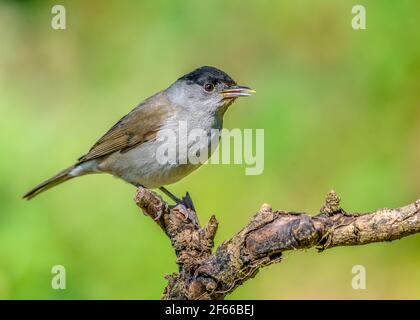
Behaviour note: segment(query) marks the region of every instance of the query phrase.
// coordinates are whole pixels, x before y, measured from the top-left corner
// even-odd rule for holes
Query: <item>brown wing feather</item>
[[[96,142],[87,154],[79,158],[79,163],[98,158],[118,151],[122,152],[126,152],[140,144],[155,138],[157,133],[168,116],[172,115],[175,111],[163,93],[159,93],[146,100],[121,119],[106,133]]]

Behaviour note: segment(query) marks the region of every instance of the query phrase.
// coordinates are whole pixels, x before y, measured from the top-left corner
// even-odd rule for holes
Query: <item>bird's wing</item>
[[[80,158],[78,163],[80,163],[101,157],[118,151],[122,152],[126,152],[139,145],[156,137],[157,133],[167,118],[174,114],[175,110],[170,104],[166,97],[163,93],[159,93],[146,100],[117,122],[114,126],[97,141],[89,151],[89,152]]]

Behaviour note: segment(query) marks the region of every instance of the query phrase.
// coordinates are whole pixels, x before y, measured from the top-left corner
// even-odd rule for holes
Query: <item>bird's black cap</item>
[[[228,75],[224,72],[214,67],[208,66],[203,66],[183,76],[178,80],[185,80],[190,83],[195,83],[201,85],[208,83],[217,84],[218,82],[222,82],[229,86],[236,85],[236,82]]]

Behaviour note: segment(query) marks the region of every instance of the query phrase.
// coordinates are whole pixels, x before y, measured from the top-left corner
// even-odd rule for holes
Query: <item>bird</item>
[[[180,123],[185,121],[187,133],[198,129],[206,134],[201,146],[207,153],[204,157],[210,157],[211,151],[212,132],[222,129],[224,115],[230,105],[239,97],[249,96],[256,91],[248,87],[239,85],[225,72],[215,67],[207,66],[202,66],[179,78],[167,88],[153,95],[142,102],[110,128],[90,149],[87,153],[79,158],[74,164],[36,186],[24,195],[24,199],[30,199],[49,189],[74,178],[89,174],[100,173],[108,173],[137,187],[152,189],[158,188],[173,200],[178,203],[183,201],[169,191],[165,186],[176,182],[188,175],[199,167],[201,163],[192,163],[188,160],[183,162],[177,161],[167,162],[157,161],[157,153],[163,143],[159,137],[163,132],[170,130],[176,134],[180,133]],[[186,143],[187,149],[192,147],[190,143],[185,142],[181,136],[174,144]]]

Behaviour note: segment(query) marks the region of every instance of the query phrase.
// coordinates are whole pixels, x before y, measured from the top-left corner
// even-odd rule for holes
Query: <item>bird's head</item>
[[[207,66],[203,66],[179,78],[168,90],[172,101],[181,107],[191,109],[192,112],[200,110],[204,110],[210,113],[223,115],[229,105],[230,105],[239,97],[249,96],[256,91],[247,87],[237,85],[235,81],[228,75],[224,72],[216,68]]]

